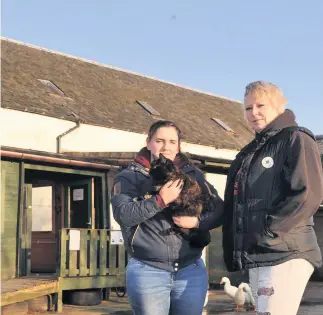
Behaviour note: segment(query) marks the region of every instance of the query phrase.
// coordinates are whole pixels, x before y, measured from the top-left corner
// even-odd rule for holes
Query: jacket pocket
[[[281,238],[273,234],[270,230],[267,225],[267,214],[265,210],[261,211],[256,211],[251,213],[252,230],[249,233],[249,246],[250,244],[249,251],[252,252],[257,253],[284,252],[288,251],[288,247],[285,241]]]
[[[289,251],[289,247],[284,239],[274,234],[269,228],[267,222],[268,214],[264,212],[263,221],[263,225],[262,232],[258,240],[257,245],[263,249],[268,252],[285,252]]]
[[[264,225],[263,229],[264,231],[264,235],[268,237],[274,239],[278,237],[269,229],[268,224],[268,214],[265,214],[264,217]]]
[[[259,240],[257,243],[257,246],[261,253],[262,252],[268,253],[271,252],[287,252],[290,250],[289,249],[285,241],[278,237],[274,238],[269,237],[265,235],[263,235]]]

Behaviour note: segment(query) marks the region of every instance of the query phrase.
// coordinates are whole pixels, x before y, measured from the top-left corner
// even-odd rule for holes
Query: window
[[[140,101],[135,101],[141,106],[148,112],[152,115],[155,116],[161,116],[159,112],[158,112],[153,108],[146,102]]]
[[[44,187],[33,187],[32,190],[32,231],[42,232],[47,231],[52,231],[53,227],[52,220],[53,190],[52,186],[46,186]]]
[[[235,132],[226,124],[221,120],[216,118],[212,118],[213,122],[214,121],[225,130],[229,132],[233,132],[231,133]]]
[[[45,80],[39,79],[37,80],[41,82],[41,83],[49,88],[55,93],[61,96],[66,96],[64,92],[60,89],[52,82],[48,80]]]

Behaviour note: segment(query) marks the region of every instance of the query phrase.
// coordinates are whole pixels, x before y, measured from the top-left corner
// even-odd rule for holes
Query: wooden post
[[[109,229],[109,204],[110,200],[109,195],[108,174],[108,172],[106,172],[104,178],[102,175],[101,180],[101,186],[102,184],[101,192],[102,190],[101,194],[102,202],[101,200],[102,206],[102,224],[101,228],[105,229]]]
[[[69,270],[68,268],[69,273],[69,277],[75,277],[77,274],[77,250],[69,250]]]
[[[61,286],[58,286],[58,290],[56,304],[56,312],[58,313],[62,313],[63,309],[63,292],[60,287]]]
[[[98,238],[97,234],[97,230],[91,230],[90,247],[90,274],[91,276],[95,276],[97,273],[97,256],[98,252],[97,247],[97,242]]]
[[[67,237],[66,239],[67,231],[66,229],[62,229],[61,232],[61,242],[60,246],[61,250],[60,255],[60,277],[66,277],[66,243]]]
[[[95,179],[93,178],[92,177],[90,190],[91,196],[91,226],[89,226],[89,229],[95,229],[95,210],[96,212],[95,205]]]
[[[26,261],[26,274],[29,275],[31,274],[31,256],[32,236],[32,186],[33,185],[30,184],[26,185],[26,256],[27,254]]]
[[[100,253],[99,262],[100,260],[99,269],[99,274],[102,275],[106,275],[107,273],[107,234],[107,230],[100,230]]]
[[[80,270],[79,275],[82,276],[88,276],[89,272],[87,266],[87,262],[88,244],[88,230],[82,229],[80,231],[80,267],[79,265]]]
[[[109,232],[109,268],[109,275],[116,275],[117,273],[116,263],[117,261],[117,245],[112,245],[111,242],[111,232]]]
[[[119,270],[118,274],[126,273],[125,272],[125,266],[126,268],[125,264],[126,254],[125,249],[123,245],[118,245],[118,251],[119,257],[118,261],[119,263],[119,267],[118,265]]]
[[[26,274],[26,254],[24,251],[25,246],[24,241],[23,229],[24,221],[23,223],[24,215],[25,193],[24,194],[25,177],[24,162],[19,163],[19,192],[18,199],[19,197],[18,220],[18,232],[17,243],[16,276],[19,277]],[[6,182],[5,177],[5,172],[3,172],[2,177],[2,185],[5,185]],[[1,210],[4,211],[4,208]]]

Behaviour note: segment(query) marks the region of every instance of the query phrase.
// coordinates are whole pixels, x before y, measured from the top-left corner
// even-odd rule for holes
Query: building
[[[227,169],[239,150],[252,139],[253,133],[247,125],[239,102],[156,79],[7,39],[2,39],[2,58],[1,159],[1,199],[2,203],[1,226],[1,252],[2,306],[43,295],[58,295],[57,306],[61,311],[62,291],[79,289],[123,287],[126,259],[118,226],[111,215],[109,200],[109,193],[116,172],[131,162],[137,152],[144,146],[149,126],[158,119],[174,120],[180,126],[184,135],[182,148],[205,173],[206,178],[215,186],[222,198],[225,186]],[[209,270],[209,283],[217,283],[223,275],[227,275],[222,261],[221,228],[212,232],[212,243],[204,253]],[[322,224],[320,211],[315,218],[318,235]],[[237,279],[245,276],[239,274],[228,274]],[[12,291],[8,287],[21,289]]]
[[[222,197],[225,186],[227,169],[237,153],[254,136],[244,120],[241,106],[239,102],[89,61],[6,39],[2,39],[2,106],[1,111],[2,143],[2,188],[2,228],[1,275],[3,285],[12,288],[21,286],[21,279],[25,283],[23,296],[20,290],[2,289],[2,305],[41,295],[58,294],[58,310],[61,310],[62,291],[78,289],[106,288],[124,285],[124,270],[126,259],[119,230],[109,211],[109,193],[114,176],[119,169],[127,164],[144,145],[148,128],[157,119],[173,120],[181,127],[184,137],[182,147],[203,170],[207,178],[218,190]],[[224,272],[221,255],[221,229],[213,232],[213,247],[205,254],[210,272],[210,282],[217,282]],[[35,274],[39,275],[35,281]]]

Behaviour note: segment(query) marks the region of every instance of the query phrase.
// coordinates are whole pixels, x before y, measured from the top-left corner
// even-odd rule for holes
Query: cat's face
[[[171,173],[176,171],[176,168],[174,164],[171,160],[166,158],[161,154],[160,154],[159,158],[155,160],[151,163],[150,172],[149,172],[153,179],[153,180],[158,181],[162,181],[166,180],[167,176]]]

